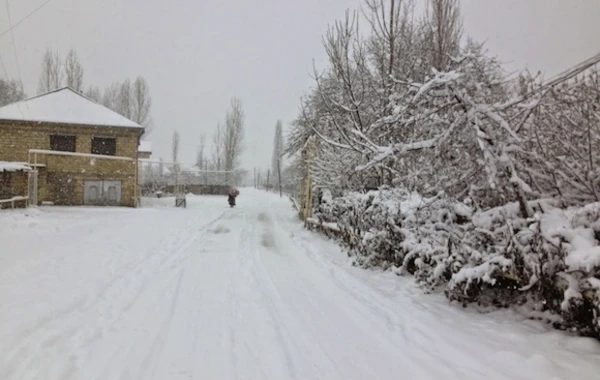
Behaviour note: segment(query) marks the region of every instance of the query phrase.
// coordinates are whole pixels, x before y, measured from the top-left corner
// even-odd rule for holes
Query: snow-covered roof
[[[138,148],[138,152],[146,153],[150,153],[152,152],[151,147],[151,142],[146,140],[141,140]]]
[[[0,161],[0,172],[4,172],[25,171],[29,171],[31,170],[30,166],[26,163],[20,162],[12,162]]]
[[[140,125],[99,104],[98,104],[75,91],[67,87],[18,102],[0,108],[0,119],[10,120],[44,122],[86,125],[119,127],[142,128]]]

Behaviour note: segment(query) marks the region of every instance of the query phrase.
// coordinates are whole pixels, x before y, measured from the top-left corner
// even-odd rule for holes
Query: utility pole
[[[270,189],[270,168],[267,173],[267,184],[266,188],[268,192]]]

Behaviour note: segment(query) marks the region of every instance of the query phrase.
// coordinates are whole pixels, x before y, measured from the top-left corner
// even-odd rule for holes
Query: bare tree
[[[428,30],[433,52],[433,67],[440,71],[445,71],[452,57],[459,53],[460,45],[460,40],[462,35],[463,25],[461,15],[460,0],[429,0],[427,12],[428,20]]]
[[[272,165],[272,170],[274,179],[274,183],[278,183],[280,196],[282,196],[281,177],[281,163],[284,151],[284,143],[282,125],[282,121],[278,120],[275,127],[275,133],[273,146]]]
[[[22,86],[20,82],[16,80],[6,80],[0,79],[0,107],[9,104],[25,99],[25,94]]]
[[[71,49],[65,59],[64,65],[66,82],[67,86],[74,90],[78,92],[83,92],[83,73],[84,71],[82,66],[75,51],[76,50]]]
[[[45,53],[42,62],[42,69],[38,83],[37,90],[38,94],[46,93],[57,89],[61,87],[63,79],[62,70],[62,64],[60,56],[58,52],[53,52],[48,49]]]
[[[117,97],[116,112],[129,119],[132,119],[133,113],[133,103],[132,98],[131,83],[129,79],[127,79],[122,83],[121,83],[118,90]]]
[[[138,76],[133,84],[127,79],[121,83],[117,82],[112,84],[106,88],[102,97],[102,104],[106,107],[135,122],[144,127],[145,131],[143,137],[146,137],[152,131],[154,124],[150,115],[150,111],[152,102],[148,83],[142,76]]]
[[[201,133],[200,138],[199,145],[197,150],[196,161],[196,165],[199,169],[203,169],[205,166],[205,155],[206,135],[203,133]]]
[[[221,170],[224,161],[223,156],[223,132],[219,122],[215,131],[213,134],[213,140],[212,159],[215,170]]]
[[[235,96],[231,101],[230,108],[227,112],[225,122],[225,129],[223,137],[224,158],[225,170],[232,171],[238,168],[242,154],[244,150],[244,119],[245,117],[241,100]]]
[[[100,90],[97,86],[90,86],[86,92],[85,95],[90,99],[100,104],[102,103],[102,96]]]
[[[119,83],[113,83],[106,87],[102,96],[102,104],[106,107],[118,113],[118,98],[120,86]]]
[[[138,76],[133,85],[131,97],[132,105],[132,120],[145,127],[145,135],[147,135],[151,132],[152,126],[150,115],[151,103],[152,103],[148,83],[142,76]]]

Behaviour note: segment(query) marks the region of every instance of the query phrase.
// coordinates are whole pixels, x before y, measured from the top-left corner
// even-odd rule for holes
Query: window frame
[[[64,134],[54,133],[49,135],[50,143],[50,150],[54,151],[67,152],[76,152],[77,146],[77,136],[74,134]],[[72,139],[72,141],[68,141],[68,149],[64,149],[66,146],[60,146],[60,143],[53,140],[59,138]],[[64,144],[66,141],[61,142]],[[72,143],[72,148],[71,144]]]
[[[114,136],[92,136],[91,141],[90,147],[91,149],[91,153],[94,154],[108,156],[116,156],[117,154],[117,138]],[[97,148],[94,144],[95,140],[97,141],[99,140],[110,141],[114,142],[114,146],[113,150],[109,152],[108,153],[106,149],[94,149]]]

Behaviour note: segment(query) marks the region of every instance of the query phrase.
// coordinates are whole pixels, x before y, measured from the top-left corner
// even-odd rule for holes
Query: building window
[[[50,146],[51,150],[57,151],[72,152],[76,152],[76,137],[73,135],[50,135]]]
[[[116,154],[116,138],[112,137],[93,137],[92,140],[92,145],[91,143],[92,148],[91,153],[95,154],[115,156]]]

